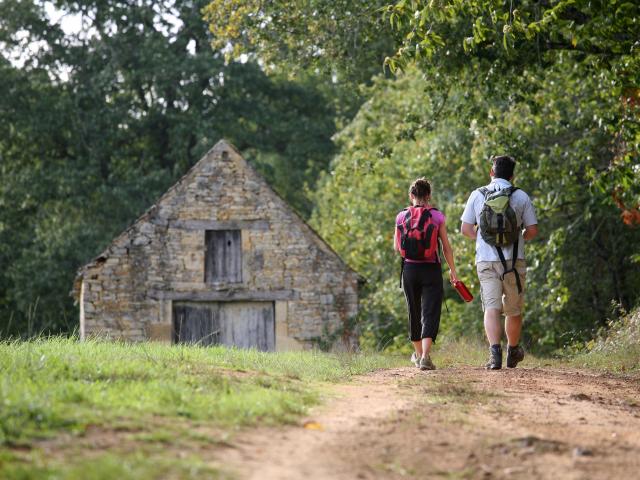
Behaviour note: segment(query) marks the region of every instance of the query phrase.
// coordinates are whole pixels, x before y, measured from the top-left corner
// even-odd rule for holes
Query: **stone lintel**
[[[168,220],[165,218],[156,217],[151,222],[155,224],[165,225],[168,223],[170,228],[196,231],[209,230],[269,230],[270,226],[270,222],[266,220],[235,220],[225,221],[203,220]]]
[[[148,298],[156,300],[191,301],[277,301],[295,300],[300,297],[295,291],[291,290],[259,291],[199,291],[183,292],[155,290],[149,290],[147,293]]]

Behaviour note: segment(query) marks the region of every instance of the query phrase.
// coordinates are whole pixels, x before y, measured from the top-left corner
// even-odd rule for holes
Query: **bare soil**
[[[332,389],[332,397],[295,426],[249,430],[234,437],[232,444],[215,447],[213,462],[223,469],[245,479],[297,479],[498,478],[540,479],[640,479],[640,378],[607,376],[576,371],[544,368],[522,368],[493,371],[468,367],[424,372],[408,367],[377,372]]]

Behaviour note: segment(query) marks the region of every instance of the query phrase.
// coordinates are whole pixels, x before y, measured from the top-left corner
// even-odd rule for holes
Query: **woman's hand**
[[[453,286],[458,280],[457,274],[456,274],[455,270],[451,269],[450,270],[449,274],[450,282]]]

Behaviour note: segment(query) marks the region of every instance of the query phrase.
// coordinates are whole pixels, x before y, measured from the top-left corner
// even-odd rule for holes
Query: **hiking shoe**
[[[420,366],[420,359],[416,353],[417,352],[413,352],[411,356],[411,361],[415,366],[419,368]]]
[[[419,366],[421,370],[435,370],[436,368],[432,361],[431,360],[429,355],[425,356],[427,357],[422,357],[419,362]]]
[[[506,361],[506,366],[509,368],[515,368],[519,362],[523,361],[525,354],[524,349],[520,346],[516,346],[514,347],[508,346]]]
[[[502,368],[502,350],[500,345],[495,345],[490,347],[490,357],[488,361],[485,365],[486,369],[493,370],[497,370]]]

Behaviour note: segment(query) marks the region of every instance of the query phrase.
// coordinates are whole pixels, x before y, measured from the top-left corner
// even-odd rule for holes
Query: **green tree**
[[[473,52],[496,56],[510,56],[511,60],[518,62],[540,60],[543,53],[554,51],[569,51],[583,53],[584,57],[594,55],[604,62],[615,62],[624,57],[633,56],[640,33],[640,27],[636,20],[640,12],[640,6],[636,3],[623,0],[560,0],[551,2],[534,0],[509,1],[485,0],[400,0],[389,4],[384,10],[388,21],[402,36],[402,41],[390,63],[400,66],[410,59],[428,59],[447,51],[461,53]]]
[[[394,40],[391,30],[384,23],[378,9],[385,4],[379,0],[338,0],[286,1],[282,0],[266,2],[255,0],[214,0],[203,10],[213,33],[213,45],[216,50],[226,50],[228,58],[236,58],[243,54],[253,56],[261,60],[268,71],[275,70],[290,73],[315,71],[343,82],[368,83],[373,75],[379,74],[384,57],[393,52]]]
[[[529,0],[504,2],[495,0],[401,0],[389,4],[384,10],[389,23],[402,38],[394,55],[387,58],[387,63],[394,71],[416,61],[425,71],[435,65],[452,72],[466,69],[466,63],[470,57],[488,59],[487,68],[501,68],[511,76],[534,65],[552,67],[556,64],[572,63],[587,75],[608,75],[610,82],[605,88],[606,93],[618,102],[618,111],[609,124],[615,133],[610,146],[615,152],[609,163],[593,177],[593,185],[618,197],[621,205],[640,207],[640,184],[637,180],[640,169],[640,127],[638,122],[640,90],[640,24],[637,20],[640,15],[640,4],[623,0],[561,0],[552,2]],[[640,225],[640,214],[636,218]]]
[[[460,215],[470,191],[488,182],[489,155],[508,152],[518,159],[516,183],[532,195],[539,219],[541,238],[528,245],[529,275],[528,283],[527,336],[538,347],[556,347],[577,338],[589,338],[595,329],[605,324],[611,300],[628,308],[637,302],[640,277],[631,258],[639,253],[640,231],[623,226],[610,194],[594,186],[596,172],[611,161],[611,126],[618,112],[619,103],[608,94],[611,76],[588,74],[560,61],[553,69],[534,67],[515,79],[496,74],[488,78],[477,73],[484,71],[482,60],[470,61],[466,72],[456,78],[456,82],[439,81],[436,67],[425,75],[411,69],[396,80],[379,80],[371,90],[371,98],[362,108],[352,123],[337,136],[340,151],[323,180],[313,221],[320,232],[332,241],[332,245],[368,279],[362,326],[368,339],[378,346],[394,340],[405,343],[405,306],[398,284],[397,256],[391,248],[394,216],[407,202],[406,188],[414,178],[425,175],[433,181],[435,204],[447,214],[450,235],[462,277],[477,294],[478,286],[473,266],[473,244],[457,234]],[[465,305],[457,301],[449,301],[449,314],[443,313],[444,333],[458,335],[481,330],[479,303]]]
[[[220,54],[210,50],[211,36],[200,12],[205,2],[179,1],[126,3],[109,0],[54,2],[62,14],[80,16],[85,26],[77,33],[67,33],[45,13],[45,2],[8,1],[0,3],[0,95],[0,263],[0,316],[14,319],[4,332],[68,331],[77,324],[77,312],[68,296],[75,270],[95,255],[223,136],[234,142],[304,216],[311,210],[308,193],[318,171],[325,167],[333,151],[334,113],[331,103],[313,84],[268,77],[254,64],[225,64]]]

